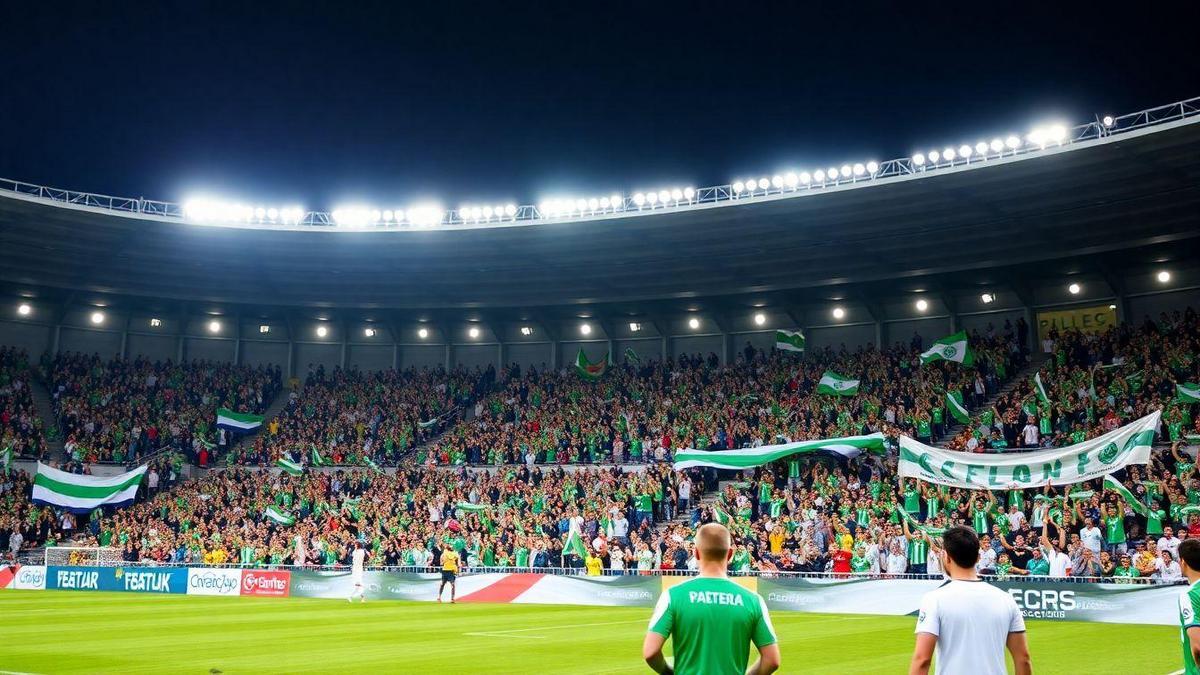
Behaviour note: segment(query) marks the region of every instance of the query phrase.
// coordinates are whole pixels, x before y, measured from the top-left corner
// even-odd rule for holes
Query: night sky
[[[534,202],[551,195],[589,196],[679,185],[714,185],[746,176],[899,156],[1021,131],[1049,118],[1078,124],[1100,114],[1129,112],[1200,95],[1200,52],[1195,45],[1196,3],[1127,4],[1112,14],[1096,3],[1069,9],[981,2],[957,15],[904,3],[804,3],[761,5],[730,3],[492,3],[490,7],[431,2],[351,3],[324,9],[253,3],[93,3],[77,6],[37,2],[6,10],[0,32],[0,176],[108,194],[177,200],[201,191],[255,203],[296,203],[317,210],[358,199],[387,208],[433,197],[450,209],[464,202]]]

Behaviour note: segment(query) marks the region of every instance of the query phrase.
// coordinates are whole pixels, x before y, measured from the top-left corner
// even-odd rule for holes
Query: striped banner
[[[146,465],[140,466],[132,471],[109,477],[102,477],[74,474],[55,469],[39,462],[31,496],[33,503],[63,508],[73,513],[84,514],[104,505],[119,507],[127,506],[134,500],[140,482],[147,469]]]
[[[763,465],[795,454],[832,453],[851,459],[864,451],[880,454],[885,453],[883,433],[876,433],[867,435],[797,442],[726,451],[707,451],[692,449],[682,449],[675,454],[675,470],[704,466],[722,469],[739,470]]]
[[[247,413],[240,413],[223,408],[217,409],[217,426],[223,428],[240,431],[248,431],[256,429],[261,426],[264,419],[264,415],[258,415]]]

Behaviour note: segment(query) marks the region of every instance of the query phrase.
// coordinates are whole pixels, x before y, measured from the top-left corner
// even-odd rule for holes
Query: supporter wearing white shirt
[[[1085,521],[1085,525],[1080,532],[1080,538],[1082,543],[1085,548],[1092,550],[1093,554],[1098,557],[1102,546],[1103,536],[1101,531],[1089,517]],[[1159,539],[1159,549],[1163,548],[1163,539]]]
[[[1159,538],[1156,543],[1158,551],[1169,551],[1173,559],[1178,560],[1178,550],[1181,540],[1174,536],[1173,528],[1169,527],[1164,527],[1164,536]]]
[[[624,552],[618,544],[614,543],[610,546],[609,553],[609,569],[620,572],[625,570],[625,566]]]
[[[887,556],[886,567],[888,575],[897,575],[905,573],[907,565],[907,559],[903,547],[898,544],[893,544]]]
[[[989,570],[994,570],[996,562],[996,551],[988,545],[981,545],[979,559],[975,566],[976,571]]]
[[[1026,424],[1022,431],[1023,443],[1024,447],[1035,447],[1038,445],[1039,431],[1037,426],[1031,421]]]
[[[1040,547],[1049,566],[1048,577],[1053,578],[1063,578],[1070,575],[1071,567],[1070,557],[1062,551],[1065,547],[1065,533],[1063,529],[1055,527],[1058,531],[1058,542],[1053,542],[1048,535],[1049,521],[1043,525],[1043,531],[1040,541]]]
[[[1175,560],[1175,556],[1166,551],[1161,551],[1159,557],[1155,561],[1155,571],[1154,576],[1163,581],[1176,581],[1182,578],[1182,571],[1179,563]]]
[[[909,670],[910,675],[924,675],[929,672],[936,651],[937,673],[952,675],[967,673],[974,675],[1007,675],[1005,650],[1011,653],[1016,675],[1029,675],[1032,671],[1022,614],[1013,597],[1006,592],[979,579],[975,569],[980,549],[979,539],[971,528],[951,527],[943,537],[944,549],[938,550],[950,580],[924,596],[920,605],[916,627],[916,644]]]
[[[1010,531],[1015,531],[1020,530],[1022,525],[1027,520],[1025,515],[1022,511],[1018,510],[1015,504],[1014,504],[1006,515],[1010,525]]]

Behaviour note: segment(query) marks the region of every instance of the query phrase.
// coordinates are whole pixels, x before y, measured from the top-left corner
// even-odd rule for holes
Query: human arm
[[[917,634],[915,647],[908,671],[909,675],[927,675],[931,666],[933,654],[936,647],[938,635],[922,632]]]
[[[781,662],[781,656],[778,644],[776,643],[759,648],[759,659],[746,670],[746,675],[770,675],[779,669]]]
[[[658,633],[651,631],[645,635],[643,646],[643,658],[653,671],[662,675],[671,675],[674,671],[670,664],[668,664],[662,651],[666,638]]]
[[[1007,637],[1006,646],[1013,660],[1014,670],[1015,675],[1032,675],[1032,664],[1027,642],[1026,634],[1023,630],[1019,632],[1010,632]],[[1196,630],[1200,634],[1200,627]]]

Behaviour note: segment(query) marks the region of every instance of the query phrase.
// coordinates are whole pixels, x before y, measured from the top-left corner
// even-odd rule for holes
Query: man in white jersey
[[[353,589],[348,601],[351,603],[356,595],[360,598],[360,602],[365,602],[364,567],[366,555],[362,542],[356,542],[354,551],[352,555],[351,576]]]
[[[909,669],[909,675],[927,675],[936,651],[937,673],[948,675],[967,673],[974,675],[1006,675],[1005,648],[1011,653],[1016,675],[1031,675],[1032,669],[1021,611],[1009,594],[980,580],[975,568],[979,553],[979,540],[974,530],[963,527],[952,527],[945,532],[939,554],[949,580],[924,596],[920,607],[916,629],[916,645]]]

